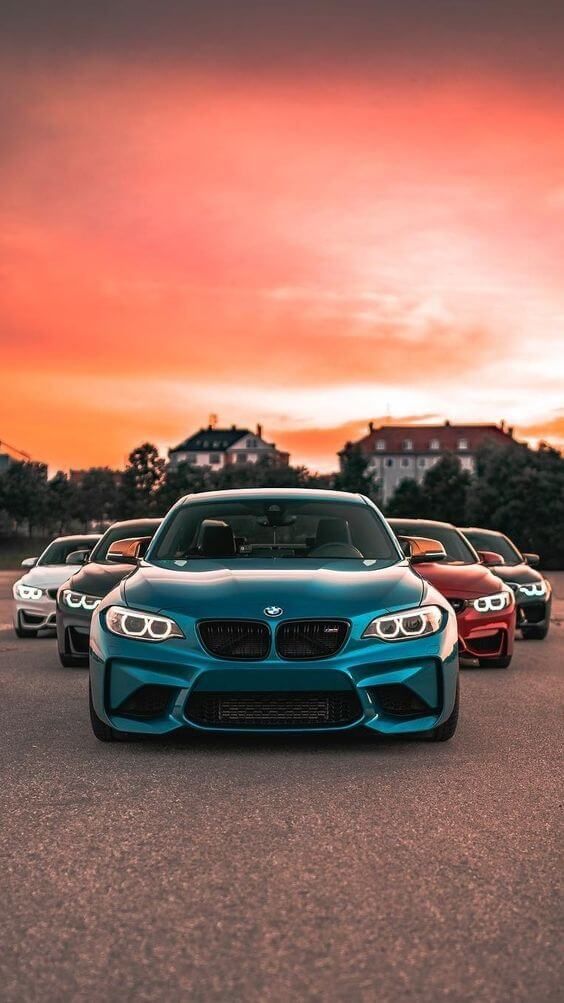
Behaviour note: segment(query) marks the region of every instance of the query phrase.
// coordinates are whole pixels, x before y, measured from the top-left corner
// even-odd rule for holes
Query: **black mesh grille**
[[[369,693],[374,701],[386,715],[398,717],[408,717],[426,715],[432,713],[432,708],[417,694],[409,688],[401,684],[389,684],[369,689]]]
[[[119,715],[145,719],[158,717],[163,715],[169,707],[173,695],[176,691],[169,686],[153,685],[144,685],[133,692],[116,710]]]
[[[47,588],[47,593],[48,597],[52,599],[56,599],[58,591],[58,588],[49,588],[48,590]]]
[[[217,657],[233,660],[258,660],[263,659],[269,654],[271,638],[270,631],[267,625],[257,621],[211,620],[200,622],[198,626],[201,640],[204,646],[209,652]]]
[[[457,613],[461,612],[466,606],[466,600],[461,598],[451,598],[447,600],[455,611]]]
[[[469,649],[478,653],[489,654],[497,654],[500,649],[504,635],[502,631],[497,631],[493,634],[488,636],[478,637],[472,637],[468,639],[467,644]]]
[[[78,654],[83,654],[87,655],[89,651],[89,633],[80,631],[74,627],[70,627],[68,630],[68,634],[69,646],[72,651]]]
[[[342,726],[353,723],[361,717],[362,710],[356,692],[348,691],[310,692],[235,692],[214,693],[194,692],[189,698],[186,709],[186,716],[195,723],[210,727],[229,728],[318,728],[330,726]]]
[[[344,643],[348,629],[348,622],[341,620],[297,620],[281,623],[276,632],[276,647],[278,655],[285,659],[305,660],[325,658],[333,655],[340,650]]]

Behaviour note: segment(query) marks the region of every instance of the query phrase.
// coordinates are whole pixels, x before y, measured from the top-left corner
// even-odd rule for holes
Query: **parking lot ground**
[[[562,915],[559,813],[562,790],[562,672],[564,664],[564,573],[552,574],[557,596],[550,635],[544,642],[518,641],[512,666],[505,670],[464,669],[461,680],[461,722],[455,738],[444,746],[417,742],[385,743],[362,737],[263,738],[203,737],[104,746],[95,741],[88,722],[86,671],[60,668],[53,636],[18,641],[10,627],[10,585],[16,575],[0,572],[1,815],[0,998],[5,1001],[118,1000],[420,1001],[555,1002],[560,995],[559,924]]]

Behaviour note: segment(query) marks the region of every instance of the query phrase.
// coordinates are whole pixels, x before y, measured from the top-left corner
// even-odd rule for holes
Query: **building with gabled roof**
[[[276,448],[276,444],[268,442],[262,437],[262,425],[258,424],[254,433],[247,428],[239,428],[235,425],[225,428],[218,428],[213,425],[201,429],[168,451],[169,465],[173,469],[184,463],[194,466],[203,466],[219,469],[230,464],[244,464],[255,463],[261,460],[266,460],[275,466],[287,466],[289,462],[289,454]]]

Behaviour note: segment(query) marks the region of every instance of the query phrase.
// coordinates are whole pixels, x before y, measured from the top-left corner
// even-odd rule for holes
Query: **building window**
[[[413,448],[413,440],[412,440],[408,438],[403,441],[403,449],[407,451],[411,451]]]
[[[376,442],[376,449],[379,451],[384,451],[386,447],[386,441],[382,439],[378,439]]]
[[[393,458],[388,458],[386,461],[386,466],[389,467],[393,467],[394,463],[394,462]]]
[[[430,449],[436,451],[440,449],[440,443],[439,439],[435,438],[430,441]]]
[[[220,463],[221,461],[220,455],[217,453],[211,453],[210,456],[209,461],[211,465],[216,465]]]
[[[458,449],[463,451],[468,449],[468,440],[465,438],[460,438],[458,441]]]
[[[196,464],[197,462],[197,455],[193,453],[189,453],[186,457],[186,460],[188,464]]]
[[[419,467],[425,467],[426,463],[426,461],[425,457],[421,457],[418,459],[418,463]]]
[[[257,443],[255,438],[248,438],[246,441],[246,448],[256,448]]]
[[[410,459],[407,457],[403,457],[401,461],[402,467],[408,467],[410,464]]]
[[[247,459],[246,454],[244,453],[238,453],[237,456],[237,463],[245,463]]]

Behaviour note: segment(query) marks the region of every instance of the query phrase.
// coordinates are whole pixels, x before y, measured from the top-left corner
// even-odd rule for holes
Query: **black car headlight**
[[[157,642],[163,641],[172,637],[181,638],[185,636],[175,621],[167,617],[118,606],[110,606],[105,613],[105,619],[108,630],[116,635],[144,641]]]
[[[97,608],[101,601],[100,597],[93,596],[69,589],[65,589],[62,593],[62,601],[64,605],[73,610],[82,610],[91,612]]]
[[[518,585],[518,590],[521,594],[530,598],[535,597],[539,598],[545,596],[548,591],[547,585],[544,581]]]
[[[440,629],[443,619],[443,612],[438,606],[427,606],[377,617],[373,619],[363,633],[363,637],[375,637],[385,641],[399,641],[416,638],[435,633]]]

